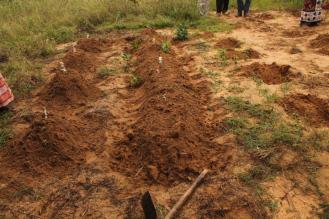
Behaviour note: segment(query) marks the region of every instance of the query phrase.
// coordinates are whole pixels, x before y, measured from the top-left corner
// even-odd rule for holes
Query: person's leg
[[[237,0],[238,9],[238,13],[237,16],[242,16],[242,13],[244,6],[243,0]]]
[[[217,13],[219,14],[222,13],[223,9],[223,0],[216,0]]]
[[[251,3],[251,0],[246,0],[244,8],[244,16],[248,16],[249,15],[249,11]]]
[[[226,13],[228,11],[229,5],[229,0],[224,0],[223,5],[223,13]]]

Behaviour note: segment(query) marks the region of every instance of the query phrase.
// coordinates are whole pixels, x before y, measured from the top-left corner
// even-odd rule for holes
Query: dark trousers
[[[244,12],[244,15],[248,15],[249,14],[249,10],[251,2],[251,0],[245,0],[245,3],[244,0],[237,0],[238,8],[238,15],[241,16],[242,16],[242,12]]]
[[[228,11],[229,4],[229,0],[216,0],[217,12],[218,13],[224,13]]]

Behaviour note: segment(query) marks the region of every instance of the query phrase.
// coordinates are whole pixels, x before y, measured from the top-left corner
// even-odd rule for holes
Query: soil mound
[[[87,39],[82,39],[78,41],[76,48],[80,49],[86,52],[95,53],[99,53],[105,50],[110,46],[112,45],[111,41],[110,40],[94,38],[91,38]]]
[[[324,125],[329,126],[329,100],[322,99],[316,96],[312,95],[309,95],[298,94],[290,96],[289,96],[285,98],[282,102],[282,104],[285,110],[290,113],[297,113],[301,116],[305,117],[306,119],[310,121],[316,126],[319,124],[323,124]]]
[[[92,85],[91,80],[90,80],[95,72],[95,65],[96,61],[94,57],[90,55],[84,53],[78,52],[69,52],[63,59],[67,72],[58,72],[39,94],[42,100],[49,102],[55,102],[60,105],[71,105],[78,104],[84,102],[88,99],[88,100],[97,98],[100,94],[99,89]]]
[[[225,49],[230,49],[239,48],[241,46],[241,42],[233,38],[226,38],[224,39],[223,39],[216,43],[216,47],[222,48]]]
[[[290,76],[291,76],[290,67],[289,65],[278,65],[275,63],[269,64],[271,65],[265,64],[256,63],[246,66],[242,68],[243,73],[240,75],[250,77],[255,76],[260,78],[265,83],[270,85],[275,84],[280,84],[282,83],[291,81]]]
[[[81,139],[81,124],[73,124],[69,121],[65,119],[50,119],[46,120],[39,116],[31,125],[31,129],[20,141],[12,143],[12,155],[16,158],[15,160],[18,165],[22,165],[26,170],[35,171],[40,173],[41,170],[49,170],[53,168],[65,166],[65,163],[70,162],[74,162],[79,163],[80,159],[82,159],[81,152],[86,145],[81,144],[78,139]]]
[[[87,53],[78,51],[79,52],[72,53],[74,52],[70,52],[64,57],[63,61],[66,68],[68,72],[76,70],[74,71],[77,71],[81,73],[81,74],[86,73],[96,73],[95,64],[98,61],[96,57]]]
[[[191,58],[182,59],[177,57],[173,50],[170,54],[163,54],[161,51],[160,41],[153,43],[152,40],[145,39],[145,43],[135,53],[136,74],[138,74],[144,81],[143,85],[139,88],[139,92],[143,93],[142,97],[137,100],[143,103],[138,110],[138,119],[135,124],[131,126],[131,132],[127,134],[126,140],[118,143],[113,152],[112,156],[115,160],[113,168],[130,176],[136,176],[149,183],[156,182],[164,185],[168,185],[174,182],[187,181],[191,178],[196,176],[205,168],[213,168],[217,170],[225,167],[228,162],[222,147],[211,141],[214,137],[214,131],[207,121],[205,113],[205,106],[207,105],[209,90],[206,83],[196,86],[191,83],[188,75],[184,71],[183,66],[189,62]],[[163,58],[163,64],[159,64],[157,60],[161,54]],[[217,154],[222,154],[221,158]]]
[[[312,48],[319,49],[318,52],[327,55],[329,55],[329,34],[322,34],[317,37],[318,38],[313,39],[310,43],[310,45]]]
[[[97,88],[92,86],[89,81],[87,81],[79,72],[71,72],[63,73],[61,72],[56,74],[49,84],[47,84],[45,88],[38,95],[44,100],[48,102],[55,102],[60,105],[72,105],[82,103],[86,101],[86,99],[93,99],[97,98],[100,94],[100,92]]]
[[[8,152],[7,153],[8,159],[10,163],[24,170],[34,174],[46,174],[55,171],[65,172],[68,169],[74,167],[83,161],[84,157],[83,151],[89,147],[87,143],[80,138],[89,134],[86,131],[86,126],[84,123],[75,121],[73,122],[65,118],[55,117],[51,114],[47,120],[41,115],[39,115],[33,119],[30,130],[21,138],[19,138],[6,147]]]
[[[94,75],[94,71],[97,61],[94,60],[96,56],[71,51],[63,59],[67,71],[63,72],[57,71],[51,81],[42,88],[38,94],[40,108],[46,107],[48,114],[46,119],[44,114],[39,112],[31,116],[28,121],[30,126],[28,130],[18,136],[10,144],[7,154],[8,160],[15,160],[14,165],[27,170],[35,174],[41,173],[46,174],[53,171],[58,167],[58,172],[63,173],[81,163],[84,159],[85,151],[96,142],[102,141],[103,132],[99,126],[103,125],[95,119],[96,113],[94,112],[84,115],[82,111],[76,112],[75,110],[91,101],[97,100],[101,93],[95,84]],[[88,141],[84,136],[88,136]],[[97,133],[94,132],[97,128]]]

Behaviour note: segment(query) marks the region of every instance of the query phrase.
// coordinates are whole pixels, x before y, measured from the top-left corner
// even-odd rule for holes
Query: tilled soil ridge
[[[36,95],[37,99],[35,105],[41,109],[39,113],[30,115],[27,119],[29,124],[29,128],[14,139],[4,148],[5,160],[12,161],[4,163],[4,165],[13,167],[25,173],[29,173],[35,176],[49,173],[64,174],[85,162],[85,153],[96,145],[104,141],[104,132],[100,127],[103,125],[85,115],[83,107],[100,98],[100,91],[96,86],[95,75],[97,62],[97,55],[88,51],[88,42],[94,49],[96,45],[94,39],[82,40],[83,49],[79,49],[80,41],[77,45],[78,49],[74,52],[70,50],[63,59],[67,72],[57,70],[51,81],[42,88]],[[88,139],[83,137],[88,135]],[[94,132],[97,128],[98,132]]]
[[[135,124],[131,126],[132,132],[127,135],[126,140],[119,143],[116,148],[112,156],[117,160],[116,168],[130,175],[138,174],[142,179],[151,183],[155,181],[162,184],[168,184],[178,181],[189,180],[189,177],[193,177],[200,173],[204,168],[221,168],[227,162],[225,158],[219,156],[221,148],[217,144],[212,141],[214,134],[210,123],[206,118],[206,106],[209,98],[207,95],[209,92],[206,84],[193,85],[187,73],[185,73],[183,67],[189,60],[180,58],[172,51],[168,54],[162,54],[159,39],[162,39],[155,33],[149,33],[148,38],[141,48],[136,52],[135,57],[136,68],[135,73],[140,75],[143,79],[144,83],[140,89],[144,93],[140,99],[142,104],[138,110],[138,118]],[[163,65],[158,62],[159,56],[163,57]],[[152,42],[155,37],[157,42]]]

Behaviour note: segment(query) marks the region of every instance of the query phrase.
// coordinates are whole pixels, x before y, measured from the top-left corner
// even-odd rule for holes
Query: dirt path
[[[113,33],[99,38],[81,39],[73,49],[69,46],[67,52],[45,68],[47,83],[33,94],[33,98],[17,105],[13,127],[15,136],[0,153],[0,217],[9,218],[144,218],[139,200],[145,191],[150,191],[155,201],[159,216],[163,217],[204,168],[209,168],[212,172],[180,214],[179,218],[312,218],[322,211],[320,205],[329,202],[328,172],[329,144],[325,150],[307,150],[307,154],[312,154],[311,162],[300,156],[299,150],[277,146],[282,151],[276,151],[279,162],[272,165],[281,170],[275,177],[259,182],[258,190],[244,182],[241,174],[260,164],[254,153],[244,149],[240,139],[230,132],[225,124],[226,119],[236,116],[226,105],[227,98],[234,95],[244,98],[254,104],[266,104],[283,115],[284,120],[290,121],[292,113],[298,114],[306,125],[303,132],[307,133],[312,129],[329,130],[329,57],[326,53],[327,47],[328,21],[315,28],[299,28],[297,18],[287,13],[272,12],[265,14],[258,14],[245,20],[231,16],[225,19],[239,27],[228,33],[195,33],[191,39],[182,43],[172,42],[170,53],[163,53],[161,43],[172,38],[172,30]],[[310,176],[305,167],[311,163],[315,168]],[[60,61],[64,62],[67,72],[60,71]],[[281,96],[280,101],[272,101],[275,95]]]

